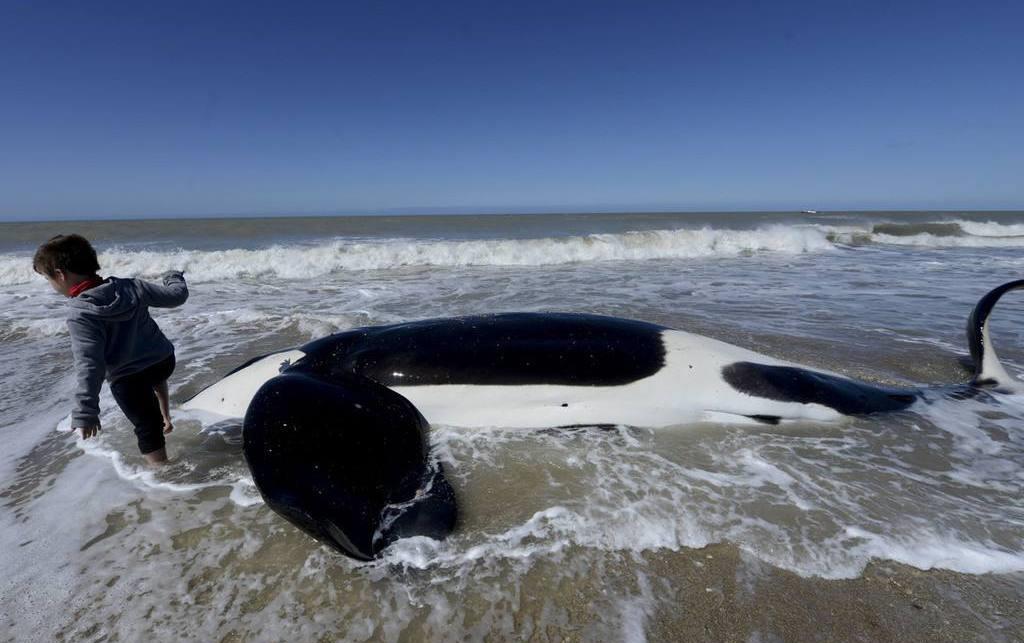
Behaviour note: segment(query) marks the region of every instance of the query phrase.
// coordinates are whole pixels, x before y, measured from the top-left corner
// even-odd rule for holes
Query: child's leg
[[[163,361],[138,373],[122,377],[110,384],[111,393],[130,422],[134,425],[140,451],[149,463],[161,463],[167,460],[164,435],[165,420],[169,419],[166,382],[174,367],[174,359],[173,355]],[[159,394],[162,387],[163,395]]]
[[[142,373],[123,377],[110,384],[111,393],[129,421],[134,425],[140,451],[148,462],[161,462],[167,460],[164,437],[162,431],[163,423],[160,407],[154,391],[152,380],[148,379]]]
[[[173,425],[170,418],[169,409],[169,398],[167,381],[165,380],[154,386],[153,390],[156,395],[163,421],[163,434],[170,434],[173,430]]]
[[[162,447],[155,451],[144,454],[143,455],[148,464],[158,464],[166,462],[168,460],[165,447]]]

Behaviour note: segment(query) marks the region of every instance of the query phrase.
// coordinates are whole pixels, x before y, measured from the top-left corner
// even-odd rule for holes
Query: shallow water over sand
[[[561,431],[474,430],[434,426],[433,449],[449,469],[464,521],[445,543],[415,538],[397,543],[377,563],[357,564],[318,545],[263,506],[242,459],[238,424],[205,426],[178,409],[169,447],[176,462],[156,473],[143,468],[127,423],[104,388],[102,437],[84,444],[57,430],[68,410],[70,356],[58,298],[26,265],[37,228],[16,230],[0,257],[0,341],[8,367],[0,376],[0,497],[4,558],[0,570],[4,633],[11,638],[134,639],[146,635],[197,640],[463,638],[713,639],[794,640],[833,626],[836,638],[994,640],[1024,637],[1024,619],[1013,608],[1024,587],[1024,397],[998,394],[958,402],[943,396],[941,387],[967,381],[963,324],[978,297],[1024,269],[1024,215],[848,215],[807,220],[788,215],[601,217],[462,218],[295,222],[287,233],[265,222],[196,223],[177,236],[162,223],[137,223],[121,239],[115,226],[98,228],[104,274],[153,277],[166,268],[185,267],[193,295],[184,307],[154,315],[176,346],[179,367],[171,381],[173,408],[251,357],[352,327],[434,317],[507,311],[575,311],[642,319],[714,337],[767,354],[875,382],[940,387],[909,411],[817,425],[743,426],[706,424],[653,431],[642,427]],[[1024,298],[1010,294],[992,317],[997,349],[1010,372],[1024,372]]]

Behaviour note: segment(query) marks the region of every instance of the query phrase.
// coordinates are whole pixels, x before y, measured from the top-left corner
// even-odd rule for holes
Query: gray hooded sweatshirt
[[[148,307],[176,307],[185,302],[188,296],[187,286],[181,272],[164,273],[162,286],[137,279],[108,278],[100,284],[69,300],[67,325],[70,333],[76,376],[75,407],[72,413],[72,427],[99,426],[99,393],[104,377],[111,382],[149,367],[174,354],[173,346],[149,315]]]

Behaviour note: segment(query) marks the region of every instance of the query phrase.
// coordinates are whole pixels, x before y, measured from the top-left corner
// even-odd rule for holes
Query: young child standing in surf
[[[33,259],[33,269],[45,277],[57,292],[70,298],[67,319],[76,376],[75,405],[72,415],[72,425],[86,440],[100,431],[98,398],[103,379],[107,379],[116,402],[134,426],[140,451],[150,464],[167,461],[164,435],[174,430],[169,415],[167,380],[175,368],[174,347],[150,316],[148,307],[177,307],[188,299],[188,290],[181,271],[164,273],[162,286],[137,279],[102,278],[97,274],[100,268],[95,250],[83,236],[74,234],[55,236],[38,248]]]

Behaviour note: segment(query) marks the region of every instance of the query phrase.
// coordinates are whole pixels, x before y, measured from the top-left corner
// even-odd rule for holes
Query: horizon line
[[[370,217],[470,216],[549,216],[572,215],[639,215],[662,214],[799,214],[822,215],[883,213],[888,214],[932,213],[939,214],[962,213],[1024,213],[1024,208],[860,208],[815,210],[781,209],[578,209],[569,210],[541,209],[506,210],[494,208],[451,208],[397,208],[386,210],[364,211],[309,212],[282,213],[278,212],[244,213],[159,214],[78,216],[70,215],[39,218],[10,218],[0,217],[0,224],[7,223],[93,222],[174,220],[263,219]]]

